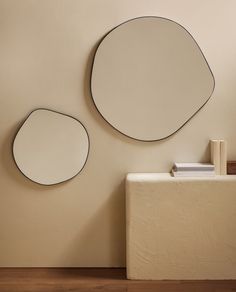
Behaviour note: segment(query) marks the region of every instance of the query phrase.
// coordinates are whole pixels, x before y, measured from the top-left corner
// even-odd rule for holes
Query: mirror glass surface
[[[142,17],[125,22],[114,29],[103,38],[96,51],[93,64],[91,80],[91,91],[93,100],[96,107],[105,120],[117,130],[125,135],[138,140],[149,141],[159,140],[168,137],[182,127],[209,99],[214,89],[214,77],[204,56],[197,43],[187,30],[175,22],[164,18],[156,17]]]
[[[17,133],[13,143],[13,154],[15,162],[22,173],[31,180],[40,184],[49,185],[60,183],[70,179],[79,173],[85,165],[88,156],[89,148],[89,138],[87,132],[82,124],[74,118],[57,112],[45,109],[37,109],[30,114]]]

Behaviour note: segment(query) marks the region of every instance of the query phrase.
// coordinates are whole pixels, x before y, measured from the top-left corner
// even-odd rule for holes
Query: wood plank
[[[236,280],[196,281],[134,281],[126,279],[126,269],[94,268],[0,268],[0,292],[40,292],[44,291],[49,292],[76,291],[89,292],[93,292],[97,291],[102,292],[169,292],[236,292]]]

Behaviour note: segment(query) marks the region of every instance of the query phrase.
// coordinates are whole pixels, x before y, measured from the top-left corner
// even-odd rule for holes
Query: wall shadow
[[[81,230],[64,252],[64,254],[60,261],[69,267],[79,267],[84,266],[85,261],[87,263],[86,267],[94,267],[94,259],[99,262],[104,262],[104,257],[106,258],[105,262],[111,262],[107,266],[116,268],[125,267],[125,248],[126,244],[125,231],[126,227],[125,216],[125,178],[114,190],[100,207],[84,225]],[[81,222],[78,222],[78,226],[81,226]],[[93,254],[95,250],[97,254]],[[120,263],[115,265],[114,263]]]

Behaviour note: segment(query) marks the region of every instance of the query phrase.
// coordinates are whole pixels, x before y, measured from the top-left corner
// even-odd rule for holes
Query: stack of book
[[[213,164],[207,163],[175,163],[172,169],[172,175],[175,177],[195,177],[214,176],[215,174],[215,167]]]

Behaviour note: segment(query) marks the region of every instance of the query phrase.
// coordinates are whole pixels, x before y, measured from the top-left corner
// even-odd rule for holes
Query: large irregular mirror
[[[30,114],[16,134],[13,144],[13,153],[14,159],[20,171],[29,179],[37,183],[45,185],[51,185],[60,183],[69,180],[78,174],[83,168],[87,160],[89,149],[89,138],[85,127],[76,119],[64,114],[45,109],[37,109]]]
[[[93,100],[96,107],[105,120],[116,129],[125,135],[138,140],[149,141],[159,140],[170,136],[183,126],[209,99],[214,89],[214,78],[209,66],[199,46],[187,30],[175,22],[161,17],[141,17],[125,22],[114,29],[105,36],[100,43],[95,53],[91,78],[91,91]]]

